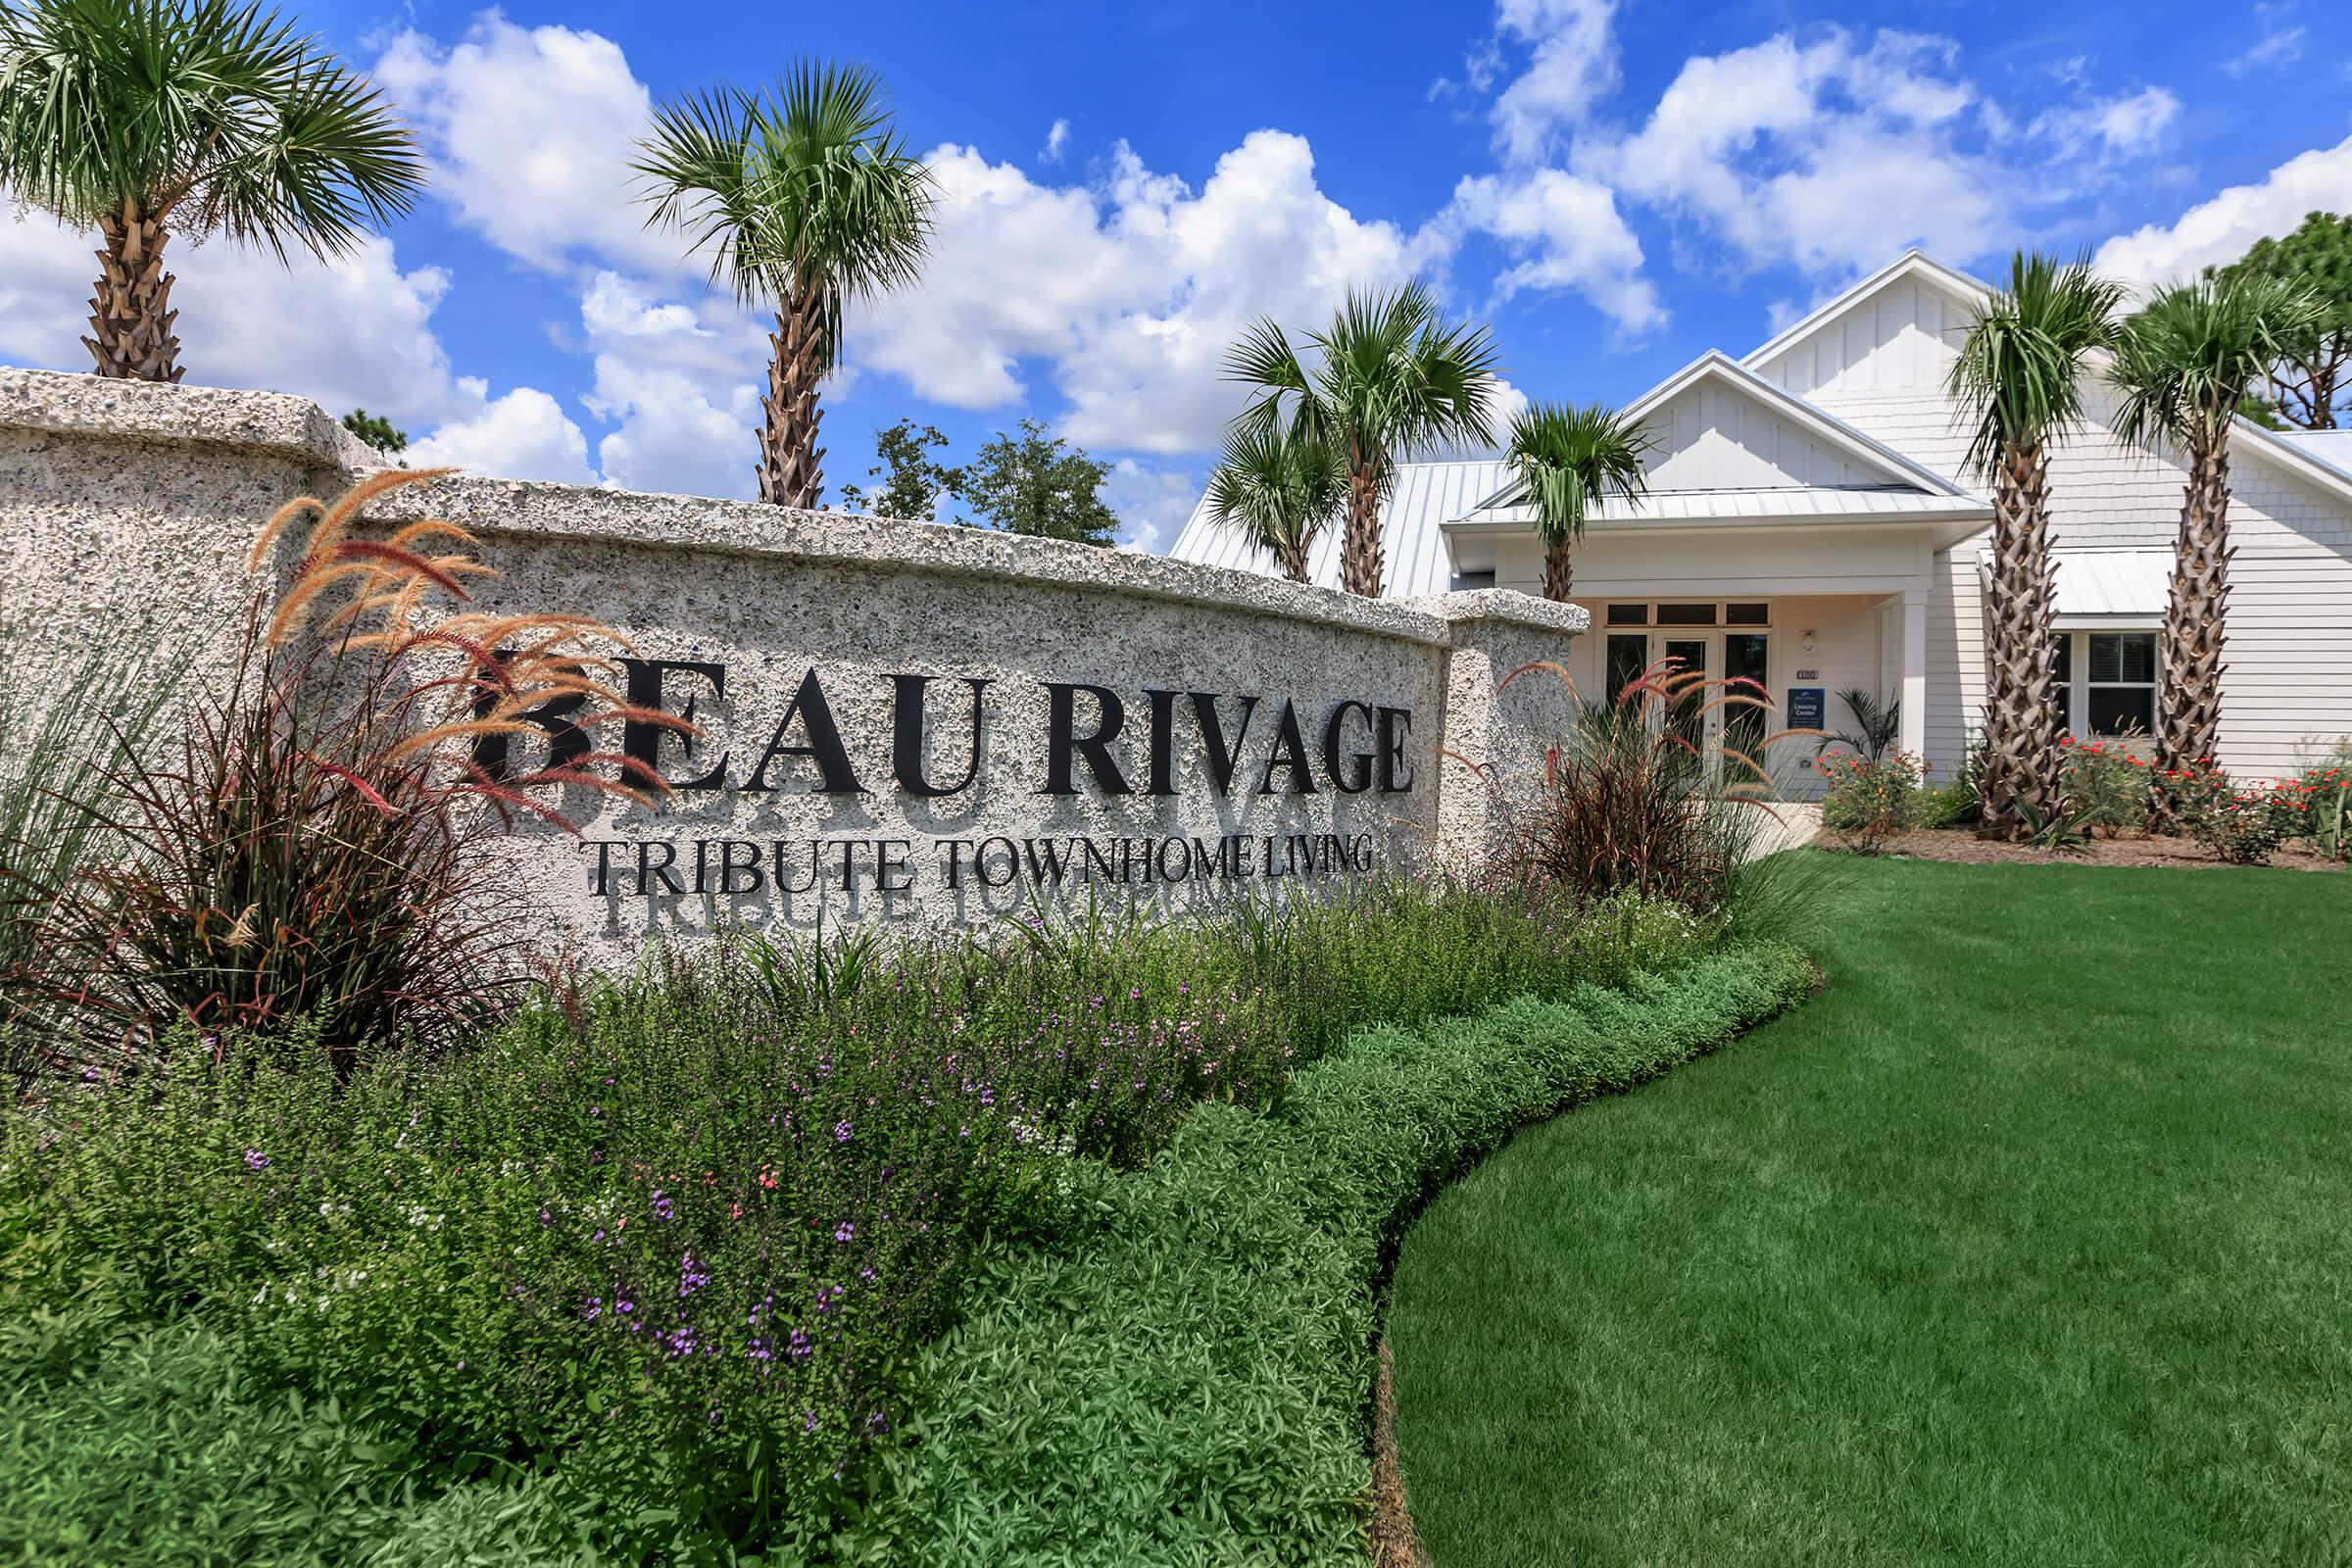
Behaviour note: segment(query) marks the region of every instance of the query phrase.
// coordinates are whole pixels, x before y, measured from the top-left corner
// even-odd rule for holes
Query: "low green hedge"
[[[1615,992],[1587,987],[1556,1003],[1517,1000],[1477,1016],[1413,1029],[1374,1028],[1297,1077],[1279,1108],[1260,1114],[1223,1103],[1200,1107],[1149,1169],[1119,1178],[1098,1173],[1082,1197],[1101,1222],[1082,1244],[1004,1258],[971,1294],[962,1325],[923,1353],[918,1418],[894,1463],[893,1487],[850,1555],[932,1563],[1361,1563],[1360,1501],[1370,1482],[1364,1421],[1377,1285],[1399,1230],[1431,1190],[1537,1115],[1641,1082],[1794,1004],[1813,986],[1811,965],[1789,950],[1756,947],[1708,957]]]

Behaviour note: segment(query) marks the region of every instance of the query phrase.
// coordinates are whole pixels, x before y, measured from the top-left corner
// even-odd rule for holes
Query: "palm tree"
[[[172,232],[197,240],[216,232],[269,249],[283,264],[292,245],[322,259],[350,251],[368,224],[409,212],[425,171],[410,135],[375,90],[258,4],[235,8],[220,0],[32,0],[20,8],[0,7],[0,184],[20,202],[73,226],[98,229],[103,241],[86,343],[99,375],[176,383],[182,373],[163,252]]]
[[[2282,354],[2282,346],[2319,330],[2322,307],[2311,296],[2281,279],[2240,275],[2206,279],[2163,288],[2123,324],[2111,378],[2124,395],[2114,425],[2127,439],[2181,456],[2187,474],[2161,644],[2157,740],[2160,767],[2169,771],[2210,760],[2219,735],[2229,582],[2229,439],[2244,394]]]
[[[1348,492],[1347,466],[1337,450],[1295,427],[1272,430],[1236,430],[1230,433],[1219,465],[1208,480],[1205,498],[1211,521],[1238,533],[1273,555],[1284,573],[1294,581],[1308,582],[1308,557],[1323,529],[1344,506]]]
[[[821,500],[818,385],[840,361],[843,304],[913,282],[926,252],[934,194],[931,173],[893,132],[880,81],[864,69],[803,62],[769,94],[722,87],[661,109],[632,168],[647,183],[642,199],[655,204],[649,222],[678,226],[712,257],[712,279],[726,278],[741,303],[768,305],[775,315],[759,472],[761,501],[812,510]]]
[[[1488,329],[1444,322],[1431,291],[1417,281],[1382,294],[1350,292],[1326,330],[1306,334],[1320,356],[1311,375],[1279,325],[1262,318],[1228,356],[1228,375],[1261,390],[1234,423],[1237,433],[1270,436],[1287,422],[1298,435],[1339,452],[1345,464],[1347,486],[1342,557],[1344,585],[1349,592],[1376,598],[1384,577],[1379,513],[1393,483],[1395,461],[1437,446],[1487,443],[1495,356]]]
[[[1979,305],[1948,377],[1948,392],[1975,425],[1964,463],[1991,482],[1994,521],[1986,641],[1989,669],[1983,729],[1979,787],[1985,832],[2013,835],[2053,821],[2063,789],[2062,713],[2055,682],[2055,565],[2050,547],[2047,451],[2082,422],[2083,374],[2090,356],[2113,345],[2123,289],[2093,272],[2086,253],[2066,264],[2044,254],[2014,253],[2006,283]]]
[[[1643,457],[1652,443],[1644,431],[1620,412],[1595,403],[1582,407],[1540,403],[1521,412],[1512,422],[1508,460],[1536,513],[1538,533],[1545,545],[1544,597],[1554,601],[1568,600],[1573,584],[1573,548],[1581,541],[1591,510],[1612,499],[1634,501],[1647,491]]]

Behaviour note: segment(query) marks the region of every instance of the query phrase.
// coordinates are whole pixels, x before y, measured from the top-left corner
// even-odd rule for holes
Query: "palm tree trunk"
[[[2056,691],[2053,632],[2055,566],[2049,548],[2045,454],[2039,442],[2009,446],[1995,479],[1992,579],[1987,633],[1989,665],[1980,790],[1985,833],[2015,836],[2031,821],[2046,823],[2057,813],[2063,793],[2062,725]]]
[[[184,373],[176,359],[178,343],[173,331],[176,314],[168,303],[173,276],[163,270],[162,255],[168,236],[164,221],[126,201],[121,215],[104,217],[99,221],[106,248],[97,255],[102,269],[94,288],[89,320],[92,334],[81,339],[93,356],[97,375],[176,384]]]
[[[1303,547],[1296,544],[1283,547],[1278,553],[1280,565],[1288,579],[1304,584],[1310,580],[1309,576],[1307,553]]]
[[[1343,539],[1343,585],[1348,593],[1377,598],[1382,591],[1384,571],[1378,479],[1360,445],[1351,438],[1348,457],[1348,497]]]
[[[1546,542],[1544,593],[1546,599],[1557,602],[1567,602],[1573,586],[1573,546],[1570,540],[1559,539]]]
[[[2228,453],[2225,435],[2208,450],[2191,449],[2190,474],[2180,517],[2162,641],[2158,729],[2159,766],[2167,771],[2210,763],[2216,753],[2221,719],[2229,564],[2234,553],[2228,536]]]
[[[770,341],[769,384],[763,399],[764,420],[760,435],[760,499],[766,503],[812,510],[820,505],[823,450],[816,445],[821,413],[817,393],[827,360],[822,337],[825,318],[822,288],[803,284],[779,308]]]

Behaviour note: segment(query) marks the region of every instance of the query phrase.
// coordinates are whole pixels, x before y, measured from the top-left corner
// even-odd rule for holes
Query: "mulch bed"
[[[1979,839],[1971,828],[1946,828],[1915,831],[1888,841],[1886,854],[1958,863],[2087,864],[2232,869],[2192,839],[2170,836],[2092,840],[2066,849],[2052,850],[2003,841]],[[2282,847],[2269,861],[2273,867],[2323,872],[2343,872],[2344,862]],[[1824,830],[1813,840],[1817,847],[1836,852],[1844,848],[1838,835]]]

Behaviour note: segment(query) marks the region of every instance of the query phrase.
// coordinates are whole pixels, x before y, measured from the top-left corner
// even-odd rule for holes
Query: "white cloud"
[[[1196,507],[1200,491],[1200,479],[1188,469],[1166,467],[1123,458],[1115,463],[1103,485],[1102,499],[1119,517],[1119,547],[1145,553],[1163,553],[1171,547]]]
[[[914,287],[850,315],[850,360],[903,376],[918,395],[962,408],[995,408],[1024,400],[1023,362],[1045,361],[1070,406],[1057,426],[1080,444],[1114,450],[1182,453],[1213,447],[1242,394],[1223,377],[1223,357],[1241,330],[1263,314],[1294,327],[1322,319],[1350,286],[1392,283],[1411,274],[1435,242],[1383,222],[1362,222],[1318,189],[1309,144],[1296,135],[1260,129],[1223,156],[1200,190],[1150,171],[1122,145],[1100,187],[1050,187],[966,146],[944,145],[928,156],[941,187],[932,264]]]
[[[607,480],[627,489],[738,498],[756,493],[757,429],[761,418],[759,388],[767,354],[761,328],[724,300],[707,296],[693,303],[656,297],[645,285],[609,271],[596,274],[582,299],[582,322],[594,353],[594,384],[583,401],[592,414],[618,426],[598,443],[598,461]]]
[[[391,241],[368,235],[349,255],[322,263],[297,252],[287,268],[268,254],[217,239],[201,246],[174,238],[166,251],[185,380],[191,384],[286,391],[313,399],[337,415],[359,405],[408,423],[436,419],[462,407],[444,351],[428,319],[450,286],[450,275],[436,267],[400,270]],[[97,267],[95,238],[70,231],[43,216],[0,225],[0,354],[13,363],[70,370],[89,369],[89,355],[80,342]]]
[[[596,33],[553,25],[525,28],[489,10],[476,18],[461,42],[448,48],[414,30],[397,35],[376,63],[375,75],[416,125],[433,162],[432,190],[488,241],[533,266],[556,272],[586,256],[650,272],[687,268],[679,237],[643,227],[648,209],[631,200],[639,186],[628,169],[635,139],[651,122],[651,94],[634,75],[619,45]]]
[[[1746,48],[1688,60],[1638,132],[1618,142],[1590,141],[1579,147],[1580,168],[1647,204],[1693,219],[1725,239],[1749,266],[1788,262],[1814,272],[1875,266],[1907,242],[1965,257],[2006,245],[2021,221],[2019,188],[1979,146],[1985,128],[1979,93],[1950,72],[1953,49],[1945,40],[1883,31],[1864,44],[1838,28],[1807,42],[1785,33]]]
[[[2273,170],[2262,181],[2230,187],[2190,209],[2172,224],[2150,224],[2107,241],[2096,253],[2097,266],[2111,275],[2143,286],[2189,278],[2205,266],[2233,262],[2258,238],[2289,232],[2313,210],[2341,208],[2352,185],[2352,136],[2332,147],[2305,152]]]
[[[459,390],[478,405],[470,414],[446,421],[423,438],[411,443],[404,456],[411,467],[453,466],[485,476],[587,484],[598,477],[587,462],[586,436],[551,396],[532,387],[518,387],[490,400],[486,383],[475,377],[460,377]]]
[[[2241,75],[2256,69],[2288,64],[2302,57],[2307,28],[2302,24],[2290,21],[2294,8],[2290,0],[2259,0],[2251,10],[2260,29],[2254,41],[2239,55],[2224,63],[2224,69],[2233,75]]]
[[[1497,37],[1529,48],[1527,67],[1501,91],[1491,111],[1497,146],[1511,161],[1528,163],[1544,155],[1557,129],[1578,125],[1597,101],[1614,89],[1619,81],[1618,54],[1613,33],[1615,0],[1498,0]],[[1467,61],[1473,84],[1482,89],[1500,66],[1493,52]]]
[[[1045,143],[1039,155],[1041,162],[1052,164],[1060,162],[1066,148],[1070,131],[1069,122],[1065,119],[1056,119],[1051,126]]]
[[[1456,188],[1452,209],[1461,220],[1503,241],[1515,259],[1495,279],[1502,298],[1524,290],[1576,290],[1591,299],[1622,333],[1635,335],[1662,324],[1667,318],[1653,285],[1642,275],[1643,258],[1641,244],[1620,214],[1610,189],[1595,180],[1546,168],[1530,173],[1464,178]]]
[[[2140,157],[2160,149],[2181,107],[2176,95],[2163,88],[2152,86],[2133,93],[2103,100],[2093,100],[2044,113],[2034,121],[2030,133],[2049,138],[2065,150],[2099,157]]]

